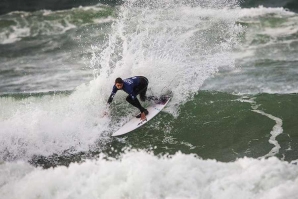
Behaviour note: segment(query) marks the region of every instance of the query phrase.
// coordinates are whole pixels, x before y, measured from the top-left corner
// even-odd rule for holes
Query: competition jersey
[[[126,93],[130,95],[132,99],[135,99],[136,98],[136,94],[134,93],[134,89],[140,82],[140,78],[136,76],[135,77],[127,78],[128,79],[123,79],[123,86],[121,90],[125,91]],[[114,97],[116,93],[119,90],[114,84],[113,89],[111,95],[109,99],[109,103],[111,102]]]

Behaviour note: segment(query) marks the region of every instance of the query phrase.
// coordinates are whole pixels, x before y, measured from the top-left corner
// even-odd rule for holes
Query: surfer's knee
[[[144,94],[140,94],[140,100],[144,102],[146,99],[146,95]]]
[[[126,98],[126,101],[130,103],[133,101],[133,100],[129,94]]]

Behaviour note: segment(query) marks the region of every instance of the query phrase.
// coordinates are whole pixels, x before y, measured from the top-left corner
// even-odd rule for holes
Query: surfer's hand
[[[146,120],[146,116],[144,112],[142,112],[141,115],[141,120]]]
[[[103,118],[104,117],[109,116],[109,112],[108,111],[104,111],[102,112],[100,117]]]
[[[102,117],[109,116],[109,105],[111,104],[107,104],[105,108],[105,110],[103,110],[102,115]]]

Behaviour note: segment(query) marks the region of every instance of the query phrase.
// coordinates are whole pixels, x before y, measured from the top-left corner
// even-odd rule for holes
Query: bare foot
[[[144,112],[142,112],[141,115],[141,120],[146,120],[146,116]]]

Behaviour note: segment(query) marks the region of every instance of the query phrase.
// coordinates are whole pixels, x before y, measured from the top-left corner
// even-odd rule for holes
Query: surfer
[[[141,105],[138,99],[137,100],[137,95],[139,95],[141,101],[145,101],[146,99],[146,94],[147,88],[149,83],[147,78],[143,76],[134,76],[136,77],[132,77],[125,79],[119,78],[121,77],[116,78],[114,87],[111,94],[108,100],[109,105],[112,101],[115,95],[118,90],[122,90],[129,94],[126,98],[126,101],[132,105],[140,110],[140,114],[135,117],[137,118],[141,118],[141,120],[145,120],[146,119],[146,115],[148,115],[148,110],[141,106]]]

